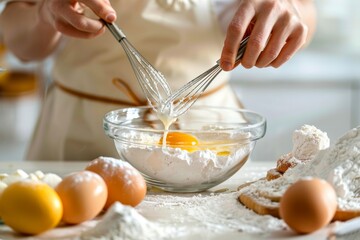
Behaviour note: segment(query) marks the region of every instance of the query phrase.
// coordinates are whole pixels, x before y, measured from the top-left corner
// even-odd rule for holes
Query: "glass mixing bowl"
[[[176,122],[172,124],[167,132],[166,145],[163,144],[164,126],[151,107],[139,107],[118,109],[107,113],[104,118],[104,129],[107,135],[113,139],[117,150],[121,158],[125,160],[142,173],[148,184],[155,186],[166,191],[177,192],[197,192],[205,190],[217,185],[226,180],[239,170],[248,159],[255,146],[256,141],[264,136],[266,129],[266,122],[264,117],[252,111],[230,108],[203,106],[193,106],[187,113],[179,117]]]

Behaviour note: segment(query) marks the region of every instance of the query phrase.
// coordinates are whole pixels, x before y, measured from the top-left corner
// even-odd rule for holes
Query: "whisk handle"
[[[104,24],[109,30],[118,41],[120,42],[125,38],[127,37],[125,35],[117,25],[113,23],[109,23],[103,20],[102,20]]]
[[[246,37],[242,40],[239,48],[237,54],[237,58],[236,56],[235,62],[239,61],[243,56],[244,52],[245,52],[247,43],[249,39],[249,36]]]
[[[246,46],[249,39],[249,36],[246,37],[241,41],[240,46],[238,50],[237,55],[235,61],[236,62],[238,62],[242,57],[246,49]],[[220,65],[220,59],[215,62]]]

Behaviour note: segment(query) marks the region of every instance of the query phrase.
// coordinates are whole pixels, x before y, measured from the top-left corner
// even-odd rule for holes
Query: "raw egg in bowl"
[[[107,113],[104,118],[104,128],[107,135],[113,139],[117,150],[121,158],[129,163],[143,175],[148,184],[155,186],[166,191],[177,192],[197,192],[205,190],[217,185],[226,180],[239,170],[248,159],[255,146],[256,141],[264,136],[266,129],[266,119],[258,113],[246,110],[230,108],[203,106],[193,106],[187,113],[179,117],[170,125],[169,129],[165,130],[163,122],[159,120],[157,113],[150,107],[139,107],[118,109]]]

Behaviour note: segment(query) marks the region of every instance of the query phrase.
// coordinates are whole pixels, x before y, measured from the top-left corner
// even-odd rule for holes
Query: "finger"
[[[71,10],[69,10],[63,17],[69,25],[81,32],[92,34],[96,34],[97,33],[104,27],[103,23],[96,19],[93,19],[85,16],[75,11]]]
[[[108,22],[114,22],[116,19],[116,13],[115,11],[108,0],[82,0],[78,1],[81,2],[87,6],[100,18]]]
[[[242,39],[249,25],[255,14],[254,8],[248,3],[245,3],[240,5],[237,11],[229,25],[225,39],[223,49],[221,55],[221,66],[223,70],[228,71],[233,69],[235,62],[236,55]]]
[[[246,50],[242,59],[241,63],[245,68],[249,68],[254,67],[261,53],[264,49],[272,31],[276,21],[276,12],[271,9],[266,10],[265,6],[263,11],[261,15],[257,16],[256,22],[253,29],[248,42]]]
[[[56,23],[56,27],[58,31],[59,31],[65,35],[73,37],[82,38],[87,39],[95,37],[101,34],[105,31],[105,28],[103,27],[96,32],[93,32],[81,31],[77,28],[76,28],[67,22],[65,21],[57,21]]]
[[[279,19],[275,25],[272,31],[270,38],[267,43],[265,48],[260,54],[258,58],[256,63],[256,67],[260,67],[259,68],[267,66],[277,58],[281,50],[286,43],[286,41],[291,33],[289,19],[288,15],[284,17]]]
[[[277,68],[279,67],[286,62],[304,45],[306,41],[307,31],[307,27],[303,25],[299,25],[292,35],[290,35],[286,43],[279,54],[277,58],[272,62],[271,62],[270,66]]]
[[[256,67],[261,68],[265,67],[267,66],[277,58],[280,53],[281,50],[286,43],[285,40],[279,39],[279,38],[272,35],[267,45],[264,50],[259,56],[255,65]]]
[[[86,17],[82,14],[84,9],[78,1],[69,0],[65,1],[43,1],[49,4],[43,4],[41,10],[43,13],[43,21],[47,21],[58,31],[66,35],[74,37],[86,38],[90,38],[98,35],[104,32],[104,28],[103,23],[98,20],[91,19]]]

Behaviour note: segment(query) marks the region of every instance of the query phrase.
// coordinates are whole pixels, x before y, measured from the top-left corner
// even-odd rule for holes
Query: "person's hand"
[[[43,0],[39,8],[39,14],[41,21],[53,27],[57,31],[72,37],[85,38],[91,38],[99,35],[104,32],[104,25],[100,20],[87,17],[83,15],[84,7],[88,7],[100,18],[106,21],[111,22],[115,21],[116,17],[115,11],[108,0]]]
[[[294,53],[302,47],[306,41],[308,33],[308,28],[305,23],[305,20],[301,18],[297,6],[299,0],[241,0],[240,4],[235,15],[229,25],[227,32],[221,57],[221,67],[226,71],[232,70],[235,66],[235,57],[241,41],[245,37],[245,32],[251,28],[250,36],[246,50],[240,62],[245,68],[258,67],[266,67],[271,66],[276,68],[280,66],[292,57]]]

